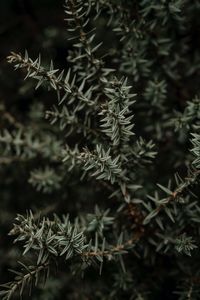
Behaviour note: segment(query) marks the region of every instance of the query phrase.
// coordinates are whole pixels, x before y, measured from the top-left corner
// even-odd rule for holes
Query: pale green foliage
[[[88,223],[87,227],[87,231],[92,232],[96,232],[102,236],[103,236],[104,232],[104,230],[107,230],[112,223],[113,225],[114,219],[115,218],[108,216],[109,212],[109,208],[105,211],[101,211],[98,206],[97,207],[96,205],[94,214],[88,214],[87,219]]]
[[[29,181],[38,191],[42,190],[44,192],[49,193],[60,188],[60,182],[62,179],[62,177],[55,173],[54,169],[49,169],[51,168],[47,167],[43,169],[36,169],[32,171],[31,170]]]
[[[196,158],[193,162],[193,163],[196,167],[197,168],[199,169],[200,167],[200,135],[198,134],[192,134],[192,142],[193,146],[192,151]]]
[[[47,157],[53,160],[57,159],[60,148],[60,142],[56,140],[55,136],[48,136],[44,134],[38,135],[31,130],[19,129],[9,133],[8,129],[1,133],[0,137],[0,141],[4,146],[4,155],[8,155],[20,157],[23,159],[30,159],[35,157],[38,155],[42,155],[43,157]]]
[[[20,296],[22,296],[25,287],[29,286],[31,292],[31,288],[34,283],[36,287],[41,279],[45,284],[46,277],[48,276],[49,268],[48,264],[43,264],[35,266],[27,266],[24,264],[20,263],[21,267],[21,271],[17,271],[11,270],[11,272],[12,272],[16,275],[13,281],[3,285],[2,286],[4,290],[0,291],[0,295],[1,295],[3,300],[7,300],[11,299],[14,295],[16,291],[19,291]]]
[[[157,78],[154,80],[150,80],[145,90],[144,97],[147,101],[148,101],[154,106],[162,106],[163,103],[166,99],[166,95],[167,93],[166,88],[167,86],[165,81],[163,80],[158,80]]]
[[[50,255],[56,256],[60,255],[64,255],[66,260],[76,255],[80,255],[87,246],[84,242],[85,238],[82,232],[78,232],[77,226],[72,226],[68,218],[69,217],[63,217],[63,221],[56,216],[55,215],[52,221],[47,218],[43,218],[37,222],[31,212],[25,217],[20,215],[15,219],[19,224],[15,224],[13,229],[11,230],[10,235],[18,235],[14,242],[20,241],[24,241],[24,254],[32,249],[38,253],[38,257],[37,264],[43,263],[48,260]]]
[[[81,158],[84,162],[84,167],[83,167],[85,171],[89,171],[92,170],[91,176],[95,176],[97,179],[102,180],[108,180],[112,183],[116,182],[118,179],[122,177],[122,172],[119,161],[120,157],[118,156],[114,158],[111,157],[110,153],[110,149],[106,151],[100,146],[102,145],[97,145],[94,153],[91,153],[89,150],[85,149],[85,151],[81,154]]]
[[[186,128],[189,130],[192,128],[198,127],[199,126],[200,114],[200,101],[198,97],[195,97],[192,101],[188,101],[184,111],[185,112],[181,113],[176,112],[176,118],[172,120],[175,124],[176,128],[177,131],[181,129],[182,128]]]
[[[197,249],[197,247],[194,242],[194,241],[191,237],[187,237],[186,234],[181,234],[183,235],[179,237],[176,241],[176,249],[177,251],[185,254],[191,256],[191,251],[195,249],[196,247]]]
[[[125,143],[129,141],[130,136],[135,135],[132,131],[133,125],[131,121],[133,117],[130,113],[130,106],[135,102],[130,99],[136,95],[130,95],[129,91],[132,87],[127,86],[126,80],[119,81],[116,79],[108,85],[112,87],[105,88],[105,93],[108,98],[107,104],[102,105],[102,110],[98,115],[103,116],[101,120],[102,124],[101,123],[102,131],[112,140],[113,146],[117,146],[124,142]]]
[[[26,293],[26,286],[36,285],[35,299],[54,299],[51,293],[50,281],[59,289],[54,298],[64,296],[71,299],[119,300],[123,299],[138,300],[162,299],[166,291],[169,299],[174,298],[174,289],[178,299],[199,299],[194,286],[199,280],[199,260],[198,251],[200,239],[199,229],[200,217],[199,193],[200,173],[200,137],[199,133],[200,101],[196,94],[196,85],[191,83],[197,77],[200,55],[191,46],[192,19],[200,7],[197,0],[191,4],[188,0],[135,1],[93,0],[66,0],[64,6],[69,42],[67,54],[67,68],[63,71],[54,66],[56,62],[47,63],[39,54],[37,59],[30,58],[27,50],[24,55],[12,52],[7,61],[26,74],[25,79],[31,79],[43,93],[50,91],[51,98],[56,91],[57,99],[44,104],[34,102],[30,107],[27,120],[22,124],[7,113],[5,106],[0,105],[0,111],[8,128],[0,131],[0,163],[9,167],[14,163],[22,166],[28,185],[37,201],[26,206],[31,207],[26,216],[20,213],[9,235],[15,235],[15,242],[23,248],[23,268],[10,283],[3,285],[2,297],[6,300]],[[85,291],[77,289],[80,274],[86,278],[84,282]],[[48,283],[45,290],[41,291],[41,279]],[[61,278],[56,282],[55,268]],[[47,216],[52,210],[56,212],[53,217]],[[72,290],[66,296],[66,286]],[[19,176],[16,172],[13,180]],[[102,277],[97,277],[98,270]],[[25,194],[22,201],[26,202]]]

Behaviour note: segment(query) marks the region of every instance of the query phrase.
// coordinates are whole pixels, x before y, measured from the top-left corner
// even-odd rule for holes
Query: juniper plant
[[[3,105],[0,109],[6,125],[0,132],[0,173],[9,172],[13,182],[17,184],[19,175],[29,194],[18,193],[24,199],[26,213],[20,211],[9,234],[14,240],[20,262],[9,282],[2,285],[1,294],[3,300],[13,299],[23,295],[28,299],[28,290],[33,299],[150,299],[199,299],[199,278],[200,206],[199,202],[200,162],[199,101],[197,80],[199,73],[200,54],[194,42],[199,33],[199,21],[200,5],[198,1],[181,0],[143,1],[65,0],[64,9],[69,41],[69,50],[67,54],[67,67],[63,69],[55,67],[57,61],[46,63],[39,54],[36,59],[31,58],[26,50],[24,54],[11,52],[7,61],[27,79],[34,83],[36,89],[44,89],[51,99],[50,103],[38,103],[38,107],[31,104],[25,122],[20,122]],[[13,170],[18,166],[18,174]],[[31,204],[25,198],[30,198]]]

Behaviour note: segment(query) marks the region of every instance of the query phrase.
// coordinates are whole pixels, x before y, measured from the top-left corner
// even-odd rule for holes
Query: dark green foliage
[[[7,59],[30,85],[19,83],[26,96],[30,90],[31,98],[23,114],[14,102],[13,108],[0,101],[0,174],[3,179],[1,192],[2,202],[1,207],[9,213],[0,221],[5,227],[4,237],[8,231],[7,222],[12,222],[14,213],[18,215],[9,235],[14,237],[14,246],[8,245],[13,252],[9,253],[7,265],[14,274],[7,275],[9,282],[2,285],[1,294],[3,300],[18,298],[23,295],[24,299],[87,299],[106,300],[110,299],[151,300],[161,299],[194,300],[200,299],[200,258],[199,254],[200,232],[200,187],[200,101],[198,96],[200,56],[199,46],[200,23],[199,19],[200,7],[199,1],[179,0],[142,1],[124,0],[66,0],[64,4],[65,21],[62,25],[66,29],[68,40],[64,61],[47,60],[44,54],[32,59],[28,49],[24,54],[12,52]],[[9,211],[8,204],[15,200],[16,208]]]

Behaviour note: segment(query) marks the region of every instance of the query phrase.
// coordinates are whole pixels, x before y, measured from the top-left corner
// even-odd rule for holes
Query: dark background
[[[40,98],[44,102],[51,102],[51,94],[45,93],[41,90],[35,91],[33,83],[23,80],[23,72],[13,72],[13,66],[9,65],[6,58],[11,51],[20,52],[24,55],[24,50],[27,49],[31,57],[36,58],[40,52],[44,63],[50,62],[50,59],[54,59],[58,66],[66,64],[67,46],[66,24],[64,20],[63,0],[42,0],[38,1],[24,0],[1,0],[0,3],[0,131],[8,126],[2,112],[1,107],[4,107],[11,115],[16,116],[19,122],[26,123],[27,113],[31,104]],[[17,213],[21,213],[28,204],[29,207],[31,197],[35,197],[35,204],[39,201],[37,193],[33,194],[33,190],[28,189],[26,184],[19,172],[18,165],[8,168],[0,164],[0,189],[1,193],[0,206],[0,283],[6,282],[11,276],[7,269],[11,267],[15,270],[19,256],[18,249],[12,247],[13,239],[9,238],[8,233],[12,226],[12,223]],[[20,195],[26,194],[26,204]],[[15,177],[14,182],[11,177]]]

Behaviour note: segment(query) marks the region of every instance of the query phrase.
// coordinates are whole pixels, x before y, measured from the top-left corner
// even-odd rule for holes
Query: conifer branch
[[[13,64],[17,70],[18,68],[23,69],[27,72],[26,78],[29,77],[37,80],[38,82],[36,89],[41,85],[47,82],[52,89],[57,91],[58,98],[59,104],[63,103],[69,95],[73,97],[73,101],[79,99],[83,103],[89,105],[95,105],[94,101],[90,100],[91,93],[91,89],[89,89],[83,93],[82,90],[84,86],[84,80],[78,88],[75,84],[75,77],[70,78],[70,68],[68,71],[66,76],[64,76],[64,71],[60,72],[60,74],[56,76],[59,71],[58,69],[54,69],[53,63],[51,63],[49,70],[47,70],[41,66],[41,60],[40,56],[34,61],[30,58],[26,51],[24,57],[17,53],[11,52],[11,55],[7,57],[8,62]],[[61,95],[62,91],[63,93],[62,98]]]

